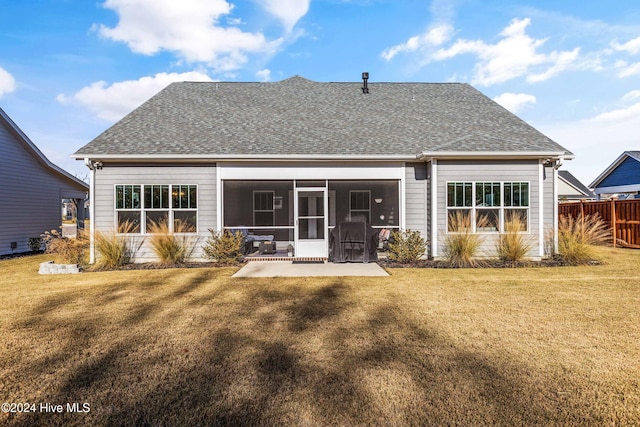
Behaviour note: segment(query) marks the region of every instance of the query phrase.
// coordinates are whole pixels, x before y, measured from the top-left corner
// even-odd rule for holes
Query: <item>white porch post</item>
[[[95,251],[95,168],[91,163],[90,159],[85,159],[85,163],[90,170],[90,186],[89,201],[90,205],[89,210],[90,222],[90,230],[89,234],[90,240],[90,264],[94,264],[96,260]]]
[[[538,226],[539,230],[539,256],[542,257],[544,256],[544,177],[545,171],[544,160],[541,159],[539,162],[539,179],[538,188],[539,210],[539,222]]]
[[[437,222],[438,208],[437,192],[438,190],[437,167],[437,160],[432,158],[431,163],[431,210],[430,214],[431,218],[431,247],[432,245],[431,254],[433,258],[438,257],[438,226]]]

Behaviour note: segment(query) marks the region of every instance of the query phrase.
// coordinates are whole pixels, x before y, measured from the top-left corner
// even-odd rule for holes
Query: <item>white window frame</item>
[[[445,189],[446,222],[446,234],[457,234],[458,232],[449,230],[449,212],[456,210],[467,210],[470,212],[471,232],[479,234],[500,234],[504,233],[505,212],[512,210],[521,210],[526,212],[526,229],[519,233],[526,234],[530,233],[531,211],[531,181],[512,181],[478,180],[476,181],[447,181]],[[500,187],[500,204],[497,206],[484,207],[476,205],[476,184],[497,184],[499,183]],[[471,206],[449,206],[448,197],[449,184],[471,184],[472,193],[471,202]],[[504,194],[505,188],[505,184],[527,184],[527,206],[506,206]],[[499,210],[499,231],[477,231],[477,221],[478,213],[484,210]]]
[[[349,190],[349,217],[350,221],[354,216],[361,214],[366,214],[366,217],[370,220],[367,222],[371,223],[371,190]],[[362,193],[367,194],[368,200],[368,209],[353,209],[352,204],[352,193]]]
[[[175,233],[178,234],[198,234],[199,202],[199,188],[198,184],[156,184],[127,184],[114,184],[114,228],[117,232],[119,221],[119,212],[125,211],[130,212],[139,212],[140,216],[140,231],[136,233],[126,233],[132,235],[147,235],[152,233],[147,233],[147,212],[167,212],[170,233],[174,232],[175,212],[195,212],[196,218],[195,231],[184,233]],[[117,197],[118,187],[140,187],[140,195],[139,208],[117,208]],[[145,189],[148,187],[155,187],[168,186],[168,208],[164,208],[146,207],[145,196]],[[173,207],[173,193],[174,187],[195,187],[196,195],[195,208],[189,207],[184,208],[180,207],[177,208]],[[125,233],[116,233],[120,235]]]
[[[270,225],[261,225],[258,227],[271,227],[275,226],[275,190],[253,190],[252,195],[253,217],[253,225],[256,226],[256,213],[261,213],[270,212],[272,216],[272,220]],[[257,193],[266,194],[270,194],[271,204],[271,209],[258,209],[255,202]]]

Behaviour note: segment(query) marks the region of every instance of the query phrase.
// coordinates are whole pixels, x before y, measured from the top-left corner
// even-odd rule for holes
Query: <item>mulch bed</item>
[[[496,259],[488,260],[476,260],[475,264],[465,268],[512,268],[535,267],[555,267],[570,266],[565,261],[558,257],[546,259],[538,261],[530,261],[510,262]],[[399,263],[388,260],[379,260],[378,263],[382,268],[446,268],[444,269],[461,268],[446,261],[440,260],[420,260],[409,263]],[[601,263],[594,261],[588,265],[597,265]]]

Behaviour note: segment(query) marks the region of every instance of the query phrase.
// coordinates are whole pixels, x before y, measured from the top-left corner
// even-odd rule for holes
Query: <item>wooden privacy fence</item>
[[[640,248],[640,199],[632,199],[628,200],[616,200],[563,203],[559,204],[559,215],[566,215],[575,217],[597,214],[614,230],[614,237],[613,242],[614,246],[618,245],[637,248]]]

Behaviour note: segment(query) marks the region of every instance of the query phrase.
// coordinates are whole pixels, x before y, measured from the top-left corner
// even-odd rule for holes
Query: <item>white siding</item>
[[[448,182],[468,182],[472,181],[491,182],[530,182],[529,211],[529,234],[532,246],[529,255],[536,258],[540,252],[539,241],[539,195],[540,170],[539,161],[535,160],[505,161],[463,161],[439,160],[437,170],[437,198],[438,202],[437,223],[438,254],[442,255],[447,232],[446,208],[447,200],[446,190]],[[545,228],[552,227],[552,192],[547,189],[547,181],[553,181],[553,173],[547,173],[545,184],[544,202]],[[483,243],[481,249],[481,256],[495,256],[495,246],[497,239],[497,234],[483,234]],[[546,218],[550,212],[551,218]]]
[[[115,204],[115,184],[193,184],[198,185],[198,237],[192,257],[193,261],[202,261],[202,246],[210,234],[208,229],[216,229],[216,199],[217,195],[216,184],[216,165],[170,166],[131,166],[123,165],[113,166],[106,163],[103,169],[95,171],[96,178],[95,189],[95,223],[96,231],[113,231],[116,225]],[[144,241],[136,257],[134,262],[147,262],[158,261],[149,244]]]
[[[45,231],[55,229],[59,230],[62,220],[62,211],[61,202],[62,198],[84,198],[87,190],[45,165],[29,146],[21,142],[4,126],[0,123],[0,199],[4,203],[0,213],[0,255],[11,254],[11,242],[17,242],[15,253],[30,251],[28,244],[29,238],[38,237]]]

